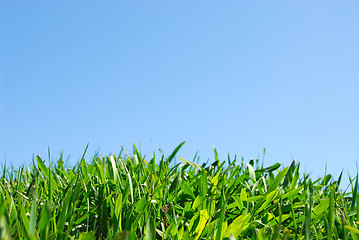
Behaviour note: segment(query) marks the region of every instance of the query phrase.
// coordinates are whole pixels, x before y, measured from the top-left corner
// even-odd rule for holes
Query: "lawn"
[[[151,239],[343,239],[358,239],[359,230],[357,221],[359,215],[358,176],[349,177],[350,185],[344,191],[339,188],[343,174],[336,179],[328,173],[318,179],[313,179],[309,176],[300,172],[300,163],[292,162],[290,166],[283,166],[278,163],[271,166],[265,166],[258,160],[230,159],[220,160],[215,148],[213,163],[198,164],[196,156],[190,160],[181,158],[178,153],[183,142],[167,157],[163,153],[154,156],[150,159],[144,159],[134,144],[131,155],[123,149],[119,155],[97,156],[85,160],[85,153],[80,161],[72,168],[65,167],[62,155],[52,164],[37,156],[33,160],[31,165],[14,169],[4,164],[0,181],[0,239]]]

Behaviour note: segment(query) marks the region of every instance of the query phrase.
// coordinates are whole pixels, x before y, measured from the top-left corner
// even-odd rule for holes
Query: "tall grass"
[[[69,169],[64,166],[62,155],[52,166],[37,155],[30,167],[21,166],[18,170],[3,168],[0,184],[0,239],[216,239],[358,239],[359,232],[357,222],[359,214],[358,175],[351,180],[351,192],[345,193],[339,189],[342,175],[336,180],[329,174],[315,180],[306,175],[300,176],[300,164],[293,161],[290,166],[283,167],[278,163],[268,167],[261,166],[258,160],[246,163],[235,158],[220,161],[214,149],[215,161],[211,164],[198,164],[195,160],[189,161],[178,157],[177,165],[174,160],[183,143],[181,143],[168,158],[163,154],[145,160],[135,146],[131,156],[125,150],[118,156],[95,157],[88,161],[83,157],[75,167]]]

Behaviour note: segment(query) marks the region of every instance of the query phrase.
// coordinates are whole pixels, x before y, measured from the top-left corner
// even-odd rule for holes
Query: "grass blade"
[[[155,221],[153,217],[153,216],[150,215],[147,221],[145,229],[145,240],[155,240],[156,238],[156,228]]]
[[[169,164],[171,162],[177,153],[180,149],[185,143],[185,141],[183,142],[177,146],[170,156],[169,156],[167,160]]]

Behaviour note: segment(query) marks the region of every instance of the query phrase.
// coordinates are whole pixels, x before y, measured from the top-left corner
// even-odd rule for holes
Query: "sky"
[[[187,141],[177,155],[191,161],[198,151],[200,163],[214,161],[213,146],[217,149],[221,160],[226,160],[228,155],[247,161],[258,158],[267,166],[279,162],[287,166],[294,160],[299,161],[303,170],[316,178],[324,175],[325,169],[337,177],[344,168],[344,176],[356,174],[359,154],[359,1],[308,0],[244,1],[48,1],[8,1],[0,0],[0,164],[30,165],[33,154],[38,154],[48,162],[47,152],[50,147],[52,160],[56,160],[62,150],[69,164],[77,164],[88,142],[90,144],[85,158],[90,159],[98,151],[100,155],[119,154],[122,146],[132,153],[132,143],[136,144],[148,159],[161,148],[167,156],[183,141]],[[267,151],[263,160],[263,148]]]

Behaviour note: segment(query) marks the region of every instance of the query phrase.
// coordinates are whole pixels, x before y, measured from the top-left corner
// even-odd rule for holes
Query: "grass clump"
[[[166,239],[269,239],[358,239],[359,200],[358,195],[358,176],[351,180],[351,192],[343,193],[339,188],[342,175],[335,181],[330,173],[321,178],[313,180],[307,175],[300,176],[299,168],[300,164],[293,161],[289,167],[283,167],[278,163],[268,167],[259,166],[258,160],[247,163],[234,159],[221,162],[215,149],[215,161],[211,164],[200,164],[179,158],[181,162],[177,164],[174,160],[176,155],[183,143],[181,143],[168,158],[162,153],[157,160],[155,155],[147,161],[141,155],[135,146],[131,156],[124,151],[118,156],[95,157],[87,163],[84,156],[74,168],[65,168],[61,156],[53,166],[48,163],[48,167],[38,155],[29,168],[22,167],[18,170],[7,170],[5,165],[0,182],[0,239]]]

